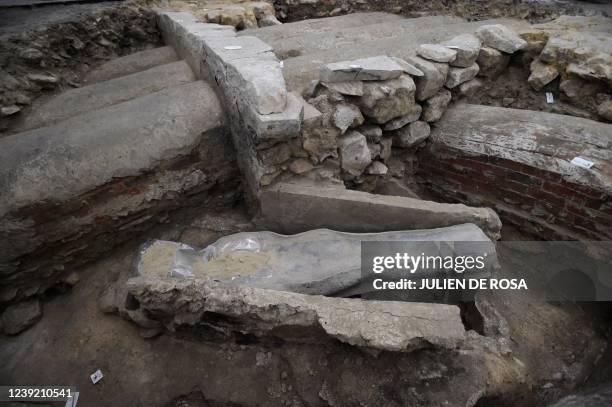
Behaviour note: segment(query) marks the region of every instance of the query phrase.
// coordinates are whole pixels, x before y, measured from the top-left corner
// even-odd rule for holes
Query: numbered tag
[[[99,382],[103,377],[101,370],[99,370],[99,369],[89,376],[93,384],[95,384]]]
[[[242,46],[236,45],[227,45],[229,46],[225,46],[224,49],[229,50],[237,50],[242,49]]]
[[[554,96],[552,92],[546,92],[546,102],[549,104],[553,104],[554,102]]]
[[[576,157],[571,160],[571,163],[577,166],[587,169],[589,169],[593,167],[594,163],[581,157]]]

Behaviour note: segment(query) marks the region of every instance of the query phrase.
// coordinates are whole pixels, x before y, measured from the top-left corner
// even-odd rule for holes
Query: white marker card
[[[99,369],[89,376],[93,384],[95,384],[99,382],[103,377],[101,370],[99,370]]]
[[[554,102],[554,96],[552,92],[546,92],[546,102],[549,104],[553,104]]]
[[[592,168],[594,164],[593,162],[588,160],[581,157],[576,157],[571,160],[571,163],[575,165],[583,168],[588,169]]]

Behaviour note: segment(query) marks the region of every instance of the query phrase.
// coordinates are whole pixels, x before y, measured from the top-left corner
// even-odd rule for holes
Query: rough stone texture
[[[417,146],[427,139],[430,135],[430,127],[428,123],[424,121],[416,121],[395,132],[393,140],[393,145],[402,148],[409,148]]]
[[[356,130],[367,138],[368,141],[376,143],[380,141],[383,134],[383,132],[380,126],[371,124],[365,124],[356,129]]]
[[[498,24],[494,25],[486,25],[477,29],[476,34],[482,41],[484,45],[506,53],[511,54],[522,49],[527,45],[526,41],[521,38],[514,31],[503,25]]]
[[[388,171],[388,167],[381,162],[379,161],[373,161],[371,165],[367,167],[366,172],[367,174],[374,175],[385,175]]]
[[[0,318],[4,333],[11,335],[15,335],[25,330],[37,322],[42,316],[42,308],[40,302],[37,300],[31,300],[12,305],[5,309]]]
[[[450,89],[454,88],[462,84],[475,78],[479,72],[479,65],[475,63],[469,67],[463,68],[452,67],[450,68],[445,86]]]
[[[415,84],[410,76],[403,74],[397,78],[384,81],[370,81],[364,83],[364,94],[357,102],[364,115],[371,119],[373,122],[381,124],[398,117],[406,115],[412,111],[415,103],[414,97],[416,88]]]
[[[338,104],[333,116],[333,120],[334,124],[341,132],[341,134],[344,134],[348,128],[352,128],[361,125],[364,121],[363,117],[360,110],[355,105],[349,104]]]
[[[262,226],[280,233],[297,233],[316,228],[329,228],[335,230],[351,232],[378,232],[392,230],[406,230],[436,228],[469,223],[473,223],[480,227],[491,239],[498,239],[501,223],[495,212],[487,208],[476,208],[453,204],[445,204],[401,197],[375,195],[364,192],[334,188],[285,183],[272,186],[263,191],[261,203]]]
[[[351,131],[339,140],[341,164],[343,170],[354,176],[360,175],[371,162],[371,156],[370,151],[368,148],[366,137],[357,131]]]
[[[505,70],[510,61],[510,56],[490,47],[482,46],[479,55],[477,59],[477,63],[480,68],[479,75],[484,77],[495,78]]]
[[[287,92],[280,63],[267,44],[257,38],[247,36],[237,37],[233,27],[199,22],[192,14],[184,12],[159,12],[159,23],[165,38],[192,67],[200,77],[204,77],[218,85],[228,116],[233,141],[237,152],[238,162],[245,179],[249,199],[253,200],[257,198],[261,184],[270,183],[280,170],[261,167],[257,159],[257,145],[269,139],[291,139],[300,135],[304,109],[304,104],[300,97]]]
[[[341,94],[345,95],[356,96],[363,96],[363,81],[347,81],[345,82],[333,82],[329,83],[325,82],[322,82],[322,85]]]
[[[612,100],[608,100],[600,104],[598,108],[598,113],[599,115],[607,120],[612,122]]]
[[[360,80],[362,81],[381,80],[387,80],[397,78],[403,73],[405,68],[386,55],[340,62],[323,65],[320,70],[320,80],[324,82],[340,82]]]
[[[471,80],[466,82],[462,84],[458,87],[458,94],[461,96],[471,96],[483,86],[483,82],[479,79],[473,79]]]
[[[442,45],[434,44],[421,44],[417,50],[417,55],[425,59],[437,62],[445,63],[449,63],[455,60],[457,53],[454,49],[448,48]]]
[[[327,341],[332,338],[353,346],[386,351],[409,352],[428,346],[451,349],[455,348],[465,335],[458,307],[451,305],[369,301],[306,295],[241,286],[233,286],[196,279],[180,280],[139,277],[128,280],[128,291],[139,303],[142,308],[169,327],[184,325],[197,329],[200,325],[214,327],[229,337],[234,333],[250,334],[260,338],[270,337],[296,341]],[[213,316],[222,316],[234,322],[228,325]]]
[[[538,59],[534,59],[530,66],[531,73],[528,79],[528,83],[536,90],[540,90],[555,79],[559,75],[559,71],[553,66],[548,65],[543,63]]]
[[[540,112],[473,105],[455,105],[436,126],[420,161],[420,170],[435,190],[452,199],[470,204],[488,205],[495,208],[505,221],[518,225],[521,229],[548,240],[609,240],[612,234],[609,218],[609,202],[612,195],[611,147],[608,124],[569,116]],[[594,162],[591,170],[575,166],[569,161],[578,156]]]
[[[403,59],[395,57],[391,57],[391,60],[392,59],[400,65],[404,71],[404,73],[408,74],[412,76],[419,77],[424,76],[424,73],[413,65],[409,63]]]
[[[452,98],[452,95],[450,91],[446,89],[443,89],[431,98],[426,100],[423,106],[422,119],[427,122],[433,122],[437,121],[441,118],[445,111]]]
[[[390,121],[386,123],[384,127],[385,131],[389,131],[396,130],[406,125],[419,119],[421,115],[422,109],[421,105],[415,103],[410,112],[406,115]]]
[[[170,46],[165,46],[139,52],[114,59],[105,63],[99,67],[92,70],[85,77],[84,83],[91,84],[108,80],[146,70],[158,66],[178,61],[178,56],[175,50]]]
[[[449,68],[448,64],[437,63],[428,61],[418,57],[414,57],[406,59],[424,73],[424,76],[415,78],[416,88],[416,101],[422,101],[435,95],[443,86],[446,80]]]
[[[452,38],[453,39],[442,42],[441,45],[448,47],[456,51],[456,58],[450,62],[451,66],[467,68],[473,65],[478,57],[481,46],[481,40],[473,34],[463,34]]]
[[[69,270],[66,265],[84,263],[151,225],[157,216],[187,202],[189,196],[207,205],[234,200],[238,181],[233,162],[233,149],[227,144],[224,115],[216,94],[207,84],[198,81],[169,88],[116,105],[74,117],[54,125],[18,134],[0,139],[0,156],[3,163],[0,172],[0,271],[3,280],[0,291],[10,286],[18,289],[18,296],[40,292],[57,282],[57,278]],[[51,249],[55,256],[47,255]]]
[[[189,65],[184,60],[154,67],[144,71],[79,88],[69,90],[55,97],[35,110],[27,119],[26,123],[20,130],[26,130],[52,124],[80,114],[116,104],[172,86],[194,81],[195,77]]]

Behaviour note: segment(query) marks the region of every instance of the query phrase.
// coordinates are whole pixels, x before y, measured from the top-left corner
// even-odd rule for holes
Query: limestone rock
[[[410,75],[413,76],[419,77],[424,76],[424,73],[416,67],[403,59],[395,57],[390,57],[401,66],[404,72],[405,73]]]
[[[303,158],[299,158],[293,161],[292,161],[290,165],[289,164],[289,169],[292,173],[297,174],[302,174],[307,172],[313,169],[314,167],[312,163],[307,159]]]
[[[483,86],[483,82],[479,79],[473,79],[471,80],[466,82],[462,84],[458,87],[458,92],[460,96],[471,96],[477,92]]]
[[[452,98],[451,92],[446,89],[442,89],[440,92],[433,97],[427,100],[423,106],[423,111],[421,119],[427,122],[434,122],[440,119],[445,111]]]
[[[53,87],[57,86],[59,82],[59,78],[53,75],[49,74],[45,75],[46,74],[28,74],[26,78],[30,80],[41,86],[46,87]]]
[[[428,123],[424,121],[418,121],[398,130],[395,134],[393,140],[393,144],[401,148],[410,148],[418,145],[427,139],[430,135],[430,127]]]
[[[0,117],[9,116],[13,115],[21,111],[21,108],[15,105],[11,105],[9,106],[3,106],[0,110]]]
[[[542,51],[546,45],[550,36],[549,32],[539,29],[529,29],[520,32],[519,36],[528,43],[523,49],[524,52],[531,53],[535,55],[539,55]]]
[[[371,124],[365,124],[355,129],[360,133],[364,135],[368,141],[372,142],[377,143],[379,142],[383,134],[383,132],[380,126]]]
[[[42,317],[42,308],[40,302],[37,300],[29,300],[8,307],[2,314],[2,323],[5,334],[14,335],[20,333],[34,324]]]
[[[556,67],[542,63],[539,59],[535,59],[530,65],[531,73],[528,79],[528,83],[536,90],[541,90],[548,84],[554,80],[560,74]]]
[[[258,20],[258,26],[261,27],[265,27],[278,25],[282,25],[282,21],[281,23],[274,15],[265,15],[259,19]]]
[[[454,50],[446,47],[442,45],[434,44],[421,44],[417,49],[417,55],[425,59],[430,60],[435,62],[448,63],[454,61],[456,58],[457,52]]]
[[[490,47],[482,46],[477,60],[477,64],[479,65],[480,69],[479,75],[484,77],[495,78],[505,70],[510,61],[510,56]]]
[[[568,65],[566,72],[569,74],[574,75],[587,80],[600,80],[604,82],[609,86],[612,86],[612,55],[600,54],[592,57],[581,63],[572,63]]]
[[[21,49],[19,52],[19,57],[29,62],[36,63],[42,60],[44,56],[44,54],[39,50],[35,48],[24,48],[26,49]]]
[[[393,138],[391,137],[385,137],[381,139],[380,144],[381,148],[380,157],[383,161],[387,161],[391,156],[392,152],[392,146]]]
[[[481,39],[485,46],[510,54],[522,49],[527,45],[527,42],[506,26],[499,24],[487,25],[482,26],[476,31],[476,35]]]
[[[264,150],[259,150],[258,155],[261,162],[265,165],[272,165],[270,166],[278,165],[288,160],[291,156],[291,150],[290,146],[286,143],[279,143],[276,145],[271,147]]]
[[[437,93],[443,86],[446,81],[449,68],[448,64],[431,62],[419,57],[412,57],[407,60],[425,74],[421,77],[416,78],[416,101],[422,101],[431,97]]]
[[[337,158],[338,139],[340,135],[340,131],[334,127],[326,126],[323,126],[310,129],[305,129],[303,136],[303,149],[308,152],[311,158],[316,162],[321,162],[328,158]]]
[[[229,25],[239,29],[254,28],[258,27],[256,16],[252,9],[236,5],[224,5],[222,8],[211,10],[206,13],[205,16],[206,22],[224,25]]]
[[[371,156],[370,151],[368,148],[366,137],[362,134],[355,131],[351,131],[341,138],[339,144],[340,149],[341,167],[348,173],[354,176],[358,176],[362,174],[365,169],[371,162]]]
[[[396,130],[406,125],[419,119],[421,115],[422,109],[421,105],[415,104],[411,110],[408,114],[392,120],[385,124],[384,130],[389,131]]]
[[[368,142],[368,148],[370,151],[370,155],[372,160],[376,160],[375,159],[380,157],[381,151],[381,146],[380,144]]]
[[[462,34],[440,44],[456,51],[456,59],[450,62],[450,66],[461,67],[470,67],[475,63],[478,57],[481,46],[481,40],[473,34]]]
[[[375,123],[381,124],[397,117],[403,116],[411,112],[415,103],[414,96],[416,88],[415,84],[410,76],[403,74],[400,77],[386,81],[364,82],[364,94],[357,102],[364,115],[368,117]]]
[[[322,85],[329,89],[337,92],[344,95],[355,96],[363,96],[363,81],[347,81],[345,82],[333,82],[329,83],[325,82],[322,82]]]
[[[364,118],[361,112],[357,106],[350,104],[338,104],[333,116],[333,120],[334,124],[341,132],[341,134],[344,134],[348,128],[353,127],[359,126],[364,122]]]
[[[469,67],[465,68],[451,67],[448,74],[447,79],[445,86],[450,89],[457,87],[461,84],[471,80],[475,78],[479,71],[479,66],[475,63]]]
[[[359,80],[367,81],[378,80],[387,80],[397,78],[404,72],[404,68],[394,60],[387,56],[372,57],[323,65],[320,71],[320,80],[324,82],[341,82]]]
[[[366,172],[367,174],[374,175],[385,175],[388,171],[388,167],[381,162],[379,161],[373,161],[371,165],[367,167]]]
[[[129,291],[145,310],[161,310],[156,313],[172,324],[183,324],[195,326],[202,324],[215,328],[219,333],[236,331],[247,332],[257,337],[274,336],[289,340],[300,340],[290,333],[297,329],[306,341],[327,341],[334,338],[349,345],[385,351],[410,352],[426,346],[454,350],[465,337],[465,329],[462,323],[459,308],[455,305],[410,303],[395,301],[366,301],[359,299],[336,298],[317,295],[309,295],[214,282],[200,279],[160,279],[137,277],[128,281]],[[215,315],[232,322],[219,327],[219,319],[215,322]]]
[[[598,114],[605,119],[609,121],[612,121],[612,101],[608,100],[600,104],[597,110]]]

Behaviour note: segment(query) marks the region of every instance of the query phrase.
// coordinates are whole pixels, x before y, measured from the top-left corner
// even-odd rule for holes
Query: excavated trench
[[[188,269],[193,272],[198,249],[244,237],[230,235],[239,231],[264,243],[295,240],[250,231],[265,229],[287,234],[322,228],[361,233],[340,235],[389,240],[386,230],[402,230],[438,241],[472,239],[488,242],[517,236],[500,234],[501,223],[514,226],[523,240],[610,239],[609,124],[598,109],[610,86],[591,76],[578,78],[591,86],[586,94],[567,96],[563,82],[578,79],[562,74],[535,91],[528,81],[542,46],[518,52],[468,87],[458,85],[434,101],[439,90],[415,103],[432,120],[415,120],[427,124],[428,136],[414,142],[414,134],[384,128],[390,122],[350,90],[321,84],[306,91],[305,86],[323,65],[379,55],[329,51],[329,44],[304,38],[305,47],[295,52],[292,35],[300,35],[301,25],[287,39],[279,27],[243,29],[235,39],[222,27],[203,27],[183,14],[152,15],[147,8],[102,13],[103,40],[83,23],[55,26],[34,38],[37,48],[58,49],[59,58],[46,54],[36,61],[4,55],[2,75],[10,75],[16,85],[4,90],[2,105],[16,105],[21,111],[5,117],[6,162],[29,162],[20,155],[45,138],[52,138],[60,153],[30,158],[43,164],[65,159],[70,165],[52,176],[68,179],[74,171],[91,174],[101,169],[105,176],[61,183],[53,193],[8,169],[3,175],[17,186],[2,204],[2,236],[4,242],[2,306],[6,308],[72,285],[78,299],[102,295],[102,308],[137,324],[142,337],[159,337],[150,345],[165,354],[168,336],[187,343],[179,352],[192,370],[176,380],[165,378],[162,399],[148,398],[149,404],[165,403],[184,393],[170,405],[205,405],[354,405],[365,400],[376,405],[545,405],[575,390],[590,377],[606,347],[608,323],[592,317],[585,307],[544,305],[527,296],[487,295],[470,302],[434,300],[430,303],[380,302],[359,289],[358,265],[341,265],[352,273],[347,281],[337,280],[338,270],[315,267],[320,274],[309,279],[314,258],[300,258],[300,253],[326,252],[325,263],[336,253],[358,252],[359,246],[306,248],[272,244],[280,258],[273,261],[273,280],[265,269],[260,281],[242,274],[214,278],[169,278],[180,256],[191,255]],[[185,78],[115,99],[58,121],[52,97],[34,100],[31,110],[22,102],[48,89],[52,94],[72,83],[111,86],[112,75],[88,82],[103,66],[79,77],[84,67],[96,66],[95,59],[134,53],[144,49],[158,56],[154,65],[142,65],[126,76],[183,62]],[[269,123],[263,102],[258,111],[245,110],[253,101],[232,81],[257,82],[238,68],[226,48],[239,43],[255,66],[268,63],[274,53],[283,60],[288,104]],[[516,15],[538,22],[568,11],[519,5],[509,11],[502,0],[473,8],[469,2],[456,4],[452,14],[476,19]],[[274,5],[281,20],[289,21],[372,9],[366,2],[290,6],[278,0]],[[422,14],[449,10],[445,4],[376,2],[377,9],[426,19],[414,24],[431,24]],[[221,218],[247,202],[258,217],[221,228],[201,215],[218,211]],[[117,270],[110,281],[90,263],[105,253],[115,267],[115,248],[127,241],[130,253]],[[171,247],[173,263],[157,257],[144,268],[142,256],[156,244],[147,246],[136,259],[134,244],[147,238]],[[341,144],[328,144],[326,137],[350,138],[353,131],[363,135],[347,144],[368,153],[367,163],[356,172]],[[425,33],[412,37],[406,24],[407,42],[416,45],[474,31],[480,23],[459,22],[440,38]],[[150,145],[148,134],[158,134],[161,141],[179,135],[185,142],[147,148],[145,156],[132,152],[127,166],[120,152]],[[241,271],[263,268],[258,258],[246,256],[226,263],[220,273]],[[358,105],[362,122],[349,121],[342,130],[333,119],[340,106]],[[595,161],[595,172],[567,171],[570,158],[587,155]],[[14,350],[62,314],[56,314],[18,337],[6,339]],[[243,395],[224,394],[231,382],[227,369],[243,374],[247,388]],[[196,353],[211,363],[201,381],[190,375],[199,368],[188,358]],[[31,86],[33,71],[55,78],[52,85]],[[11,361],[0,377],[9,380],[25,377]],[[116,144],[109,152],[98,143],[82,142],[89,134]],[[160,37],[177,52],[169,59],[159,56]],[[86,117],[95,131],[74,130],[74,125]],[[394,78],[364,83],[360,86],[392,86]],[[130,378],[120,397],[136,397]],[[293,102],[303,105],[295,132]],[[76,281],[90,278],[98,283],[89,291]],[[424,81],[415,76],[411,93],[420,93]],[[83,48],[58,40],[76,37],[83,41]],[[105,405],[129,405],[104,394]],[[2,45],[11,50],[24,48],[12,39]],[[315,231],[308,237],[307,242],[326,241]],[[64,141],[55,136],[60,131],[76,135]],[[557,103],[546,103],[545,92],[552,92]],[[144,353],[137,334],[132,346]],[[356,28],[347,23],[347,39]],[[306,115],[313,105],[320,115]],[[35,113],[41,124],[30,127]],[[257,360],[253,368],[241,358]],[[121,126],[105,130],[112,120]],[[576,326],[575,332],[567,333],[568,323]],[[302,61],[316,61],[312,70]],[[178,247],[170,240],[192,245]],[[131,62],[146,59],[139,53]],[[34,197],[19,191],[37,191]],[[209,383],[209,374],[221,385]]]

